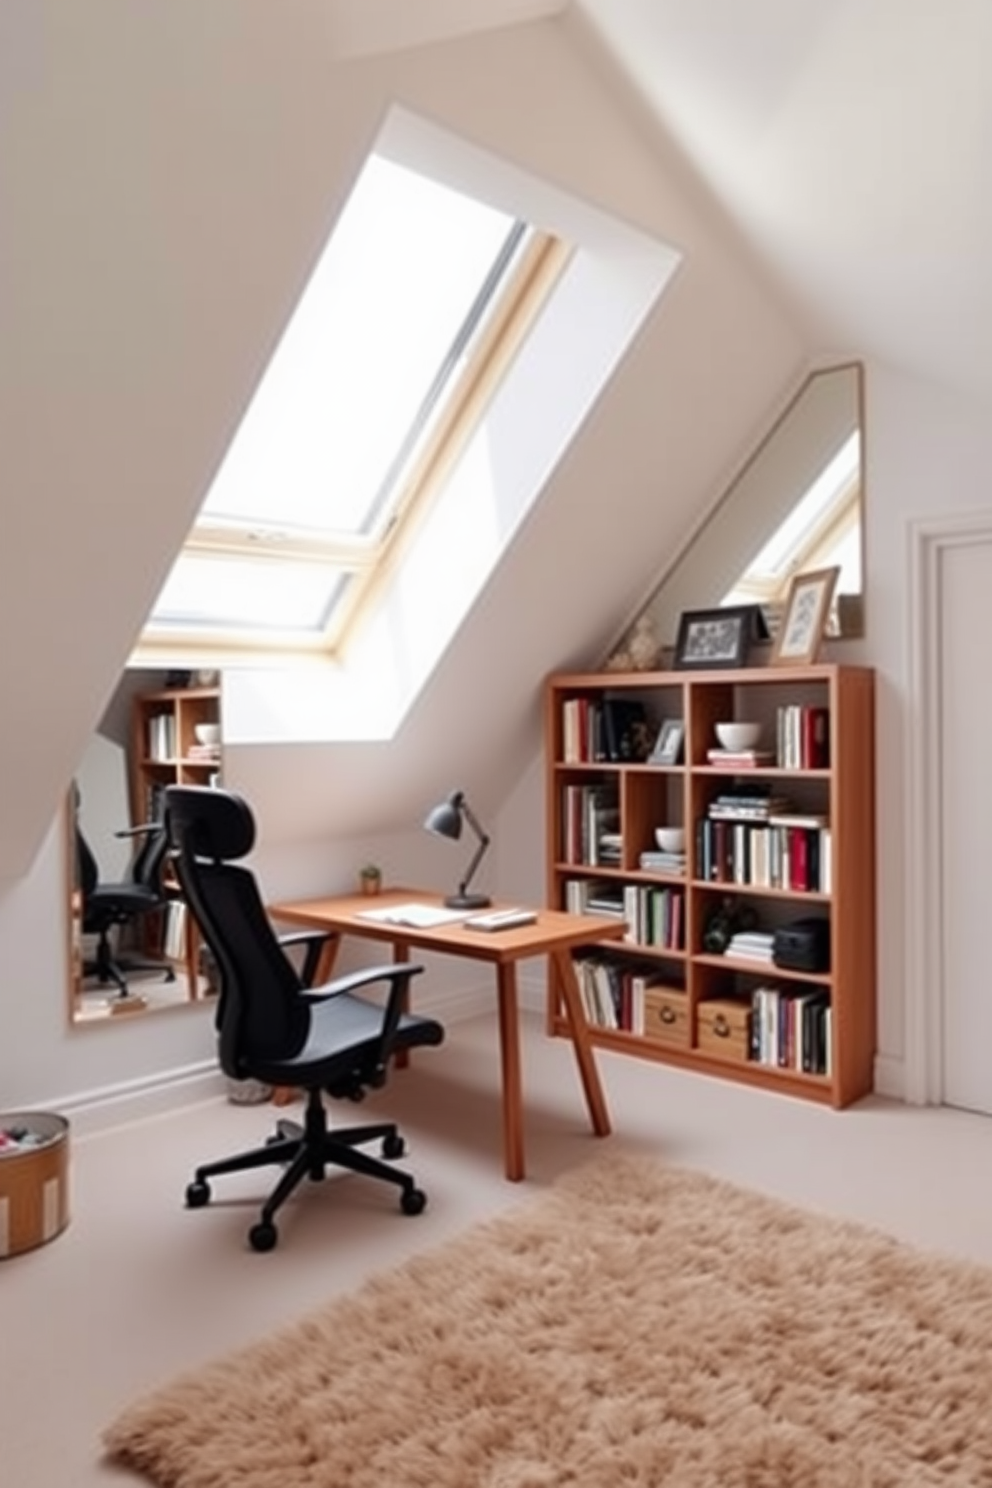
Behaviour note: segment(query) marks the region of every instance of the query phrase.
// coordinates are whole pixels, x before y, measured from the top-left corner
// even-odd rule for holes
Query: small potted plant
[[[380,892],[382,884],[382,876],[380,867],[374,863],[367,863],[360,869],[359,878],[361,892],[366,895],[375,895]]]

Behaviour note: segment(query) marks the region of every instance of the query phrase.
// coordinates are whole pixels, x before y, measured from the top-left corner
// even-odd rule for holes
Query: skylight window
[[[534,286],[542,263],[562,247],[509,215],[375,153],[369,158],[222,463],[187,542],[156,603],[143,639],[147,645],[174,639],[326,648],[339,638],[408,517],[427,499],[443,447],[484,404],[479,391],[504,368],[499,349],[519,336],[520,321],[536,314]]]

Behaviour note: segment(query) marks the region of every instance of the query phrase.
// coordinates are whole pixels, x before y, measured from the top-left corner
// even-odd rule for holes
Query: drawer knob
[[[713,1033],[717,1036],[723,1038],[729,1037],[731,1033],[731,1029],[726,1017],[722,1014],[717,1014],[714,1019],[713,1024]]]

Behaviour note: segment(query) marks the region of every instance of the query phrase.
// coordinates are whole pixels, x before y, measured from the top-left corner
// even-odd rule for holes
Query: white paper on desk
[[[357,916],[382,923],[404,925],[416,928],[430,928],[465,919],[473,911],[444,908],[416,903],[357,911]]]

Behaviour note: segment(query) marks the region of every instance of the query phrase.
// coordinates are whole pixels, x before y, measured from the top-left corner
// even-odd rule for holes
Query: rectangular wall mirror
[[[666,572],[641,612],[660,644],[670,647],[676,638],[680,615],[685,611],[758,602],[767,608],[773,627],[793,575],[839,565],[841,570],[828,634],[857,637],[865,634],[864,554],[864,371],[859,363],[846,363],[810,373],[699,527],[674,565]]]
[[[168,783],[220,784],[222,763],[219,678],[195,679],[173,673],[127,670],[77,768],[67,807],[69,882],[67,887],[70,933],[70,1015],[73,1023],[89,1023],[196,1004],[214,994],[212,970],[170,870],[162,818],[163,792]]]

